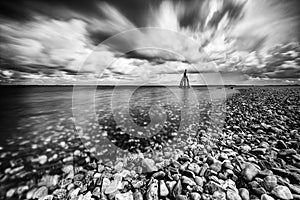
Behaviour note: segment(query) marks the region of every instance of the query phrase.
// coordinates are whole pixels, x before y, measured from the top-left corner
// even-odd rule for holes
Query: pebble
[[[193,200],[200,200],[201,199],[201,195],[200,194],[196,192],[192,192],[190,195],[190,199]]]
[[[145,159],[143,159],[142,164],[144,168],[146,173],[151,173],[157,171],[158,169],[155,165],[155,161],[151,159],[147,158]]]
[[[165,182],[163,181],[165,180],[160,180],[159,183],[159,187],[160,185],[159,190],[159,195],[163,197],[167,196],[169,193],[169,191],[167,187]]]
[[[115,200],[134,200],[132,192],[130,191],[131,192],[124,193],[120,193],[115,195]]]
[[[275,199],[267,194],[263,194],[262,196],[261,194],[261,200],[273,200]]]
[[[291,192],[288,187],[279,185],[280,186],[276,186],[272,191],[272,194],[279,198],[284,200],[288,200],[293,199],[293,196]]]
[[[226,193],[227,200],[242,200],[237,191],[230,189],[228,189]]]
[[[252,164],[248,163],[245,167],[241,173],[243,177],[246,181],[250,181],[259,173],[259,169],[258,169]]]
[[[154,179],[154,180],[150,185],[147,191],[146,195],[146,199],[149,200],[157,200],[159,199],[158,194],[158,185],[157,180]]]
[[[239,194],[242,200],[250,200],[250,198],[249,191],[245,188],[240,188],[239,190]]]
[[[276,185],[277,187],[277,180],[276,176],[272,175],[268,176],[266,176],[263,180],[262,184],[267,191],[272,191],[275,187]]]

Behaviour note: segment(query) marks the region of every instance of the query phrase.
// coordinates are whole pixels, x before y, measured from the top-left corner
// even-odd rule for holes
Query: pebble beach
[[[85,141],[73,132],[76,127],[67,124],[58,118],[56,126],[61,132],[52,131],[52,125],[45,126],[45,134],[41,135],[34,133],[27,137],[17,136],[12,140],[7,141],[7,145],[0,148],[0,199],[77,200],[219,200],[300,200],[300,87],[251,87],[240,88],[226,100],[224,107],[216,107],[212,115],[209,102],[202,102],[201,109],[193,110],[200,115],[200,120],[183,129],[178,131],[180,120],[180,106],[165,103],[161,105],[166,111],[167,122],[159,134],[150,137],[146,140],[139,137],[134,137],[117,127],[109,113],[101,113],[102,118],[96,123],[101,129],[101,136],[107,138],[116,146],[127,153],[111,152],[104,147],[109,144],[101,143],[101,151],[93,146],[93,142],[97,144],[97,139],[92,133]],[[149,123],[148,108],[135,106],[131,110],[131,115],[137,124],[142,123]],[[90,146],[87,141],[93,141]]]

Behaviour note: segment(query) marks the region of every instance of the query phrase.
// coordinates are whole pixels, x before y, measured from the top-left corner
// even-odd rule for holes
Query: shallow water
[[[19,140],[26,139],[34,140],[35,135],[51,134],[69,131],[74,131],[74,115],[81,115],[78,121],[83,120],[88,121],[93,119],[89,118],[91,104],[95,105],[96,116],[98,119],[113,111],[117,115],[125,111],[125,117],[128,109],[136,106],[157,108],[159,113],[164,111],[158,107],[162,105],[176,105],[188,107],[189,111],[200,102],[204,102],[217,101],[224,102],[225,94],[225,90],[218,88],[209,88],[204,87],[192,88],[185,90],[174,87],[144,87],[140,88],[128,87],[121,87],[117,88],[109,87],[100,88],[96,89],[91,87],[83,87],[75,89],[72,87],[0,87],[1,96],[0,104],[1,108],[0,117],[0,146],[3,148],[8,144],[18,138]],[[234,90],[226,90],[228,95]]]

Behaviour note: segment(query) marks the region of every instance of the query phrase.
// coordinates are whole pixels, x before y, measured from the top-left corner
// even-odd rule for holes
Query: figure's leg
[[[186,78],[187,80],[187,87],[190,87],[189,80],[190,79]]]
[[[184,87],[186,87],[186,78],[184,78]]]

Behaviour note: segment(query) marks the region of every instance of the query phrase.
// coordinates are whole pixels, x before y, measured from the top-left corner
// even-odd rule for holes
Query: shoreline
[[[0,150],[1,162],[8,159],[4,170],[0,172],[1,198],[14,199],[22,198],[31,199],[76,199],[80,198],[91,199],[101,199],[134,200],[178,199],[207,200],[211,199],[224,200],[238,200],[261,199],[265,200],[280,199],[300,199],[300,192],[300,159],[299,148],[300,140],[298,119],[299,115],[299,97],[300,91],[297,87],[288,89],[256,87],[257,88],[236,88],[240,92],[232,94],[226,101],[226,117],[209,114],[209,108],[201,113],[202,120],[196,125],[197,131],[189,130],[178,133],[172,129],[167,129],[166,133],[158,139],[153,139],[154,143],[145,144],[144,154],[124,154],[128,156],[107,166],[100,158],[97,149],[91,150],[84,141],[75,139],[71,132],[50,136],[50,142],[45,145],[41,143],[45,138],[39,140],[26,142],[22,145],[30,148],[18,155],[19,159]],[[108,125],[105,129],[111,140],[119,141],[122,148],[130,148],[134,145],[141,150],[141,140],[135,139],[127,145],[120,131],[116,134],[117,127],[109,121],[104,120],[102,125]],[[172,116],[176,116],[176,107],[167,107]],[[217,126],[223,119],[225,124],[221,128]],[[136,120],[144,116],[137,112]],[[168,147],[168,140],[174,140]],[[173,124],[179,123],[176,117]],[[34,155],[37,150],[40,155]],[[15,185],[17,179],[19,186]]]

